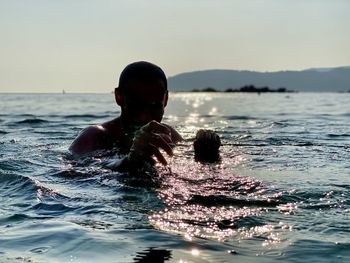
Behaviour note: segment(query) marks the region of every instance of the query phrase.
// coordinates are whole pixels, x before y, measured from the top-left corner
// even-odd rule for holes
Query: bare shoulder
[[[108,133],[106,129],[101,125],[93,125],[84,129],[73,142],[69,148],[69,149],[72,153],[81,155],[101,149],[104,149],[108,147],[109,142]]]

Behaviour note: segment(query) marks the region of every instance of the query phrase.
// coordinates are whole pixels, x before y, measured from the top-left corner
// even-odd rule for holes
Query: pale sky
[[[184,72],[208,69],[238,69],[263,71],[300,70],[313,67],[333,67],[350,65],[350,0],[124,0],[0,0],[0,92],[60,92],[64,89],[68,92],[110,92],[116,86],[120,72],[129,63],[140,60],[152,61],[162,67],[169,77]]]

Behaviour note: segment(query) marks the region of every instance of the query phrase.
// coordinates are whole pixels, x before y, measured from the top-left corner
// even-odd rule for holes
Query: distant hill
[[[333,92],[350,91],[350,65],[349,67],[327,68],[316,68],[299,71],[260,72],[250,71],[226,70],[208,70],[191,72],[179,74],[168,78],[169,91],[190,91],[194,89],[201,89],[209,87],[222,91],[229,89],[236,89],[246,85],[253,85],[257,87],[267,86],[273,89],[284,87],[289,90],[300,91],[331,91]]]

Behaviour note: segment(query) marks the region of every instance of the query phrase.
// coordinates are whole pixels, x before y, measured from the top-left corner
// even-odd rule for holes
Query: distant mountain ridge
[[[344,66],[346,67],[326,68],[315,68],[298,71],[257,72],[256,71],[238,70],[223,70],[219,69],[198,71],[183,73],[168,78],[169,91],[191,91],[194,89],[201,89],[211,87],[219,91],[224,91],[230,88],[236,89],[246,85],[253,85],[257,87],[267,86],[273,89],[284,87],[289,90],[300,91],[328,91],[333,92],[350,91],[350,66]]]

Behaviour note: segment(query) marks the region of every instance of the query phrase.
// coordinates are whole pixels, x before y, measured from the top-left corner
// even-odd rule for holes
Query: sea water
[[[68,151],[68,147],[81,130],[88,125],[104,122],[118,116],[119,110],[113,100],[113,94],[0,94],[0,262],[275,262],[350,262],[350,93],[291,93],[269,94],[219,93],[172,93],[163,120],[177,129],[185,139],[175,150],[174,158],[166,157],[169,163],[168,167],[157,166],[157,175],[137,178],[109,170],[104,164],[121,156],[114,153],[106,153],[90,158],[75,159]],[[222,142],[220,163],[215,164],[203,164],[195,162],[191,140],[199,128],[213,129],[220,135]]]

